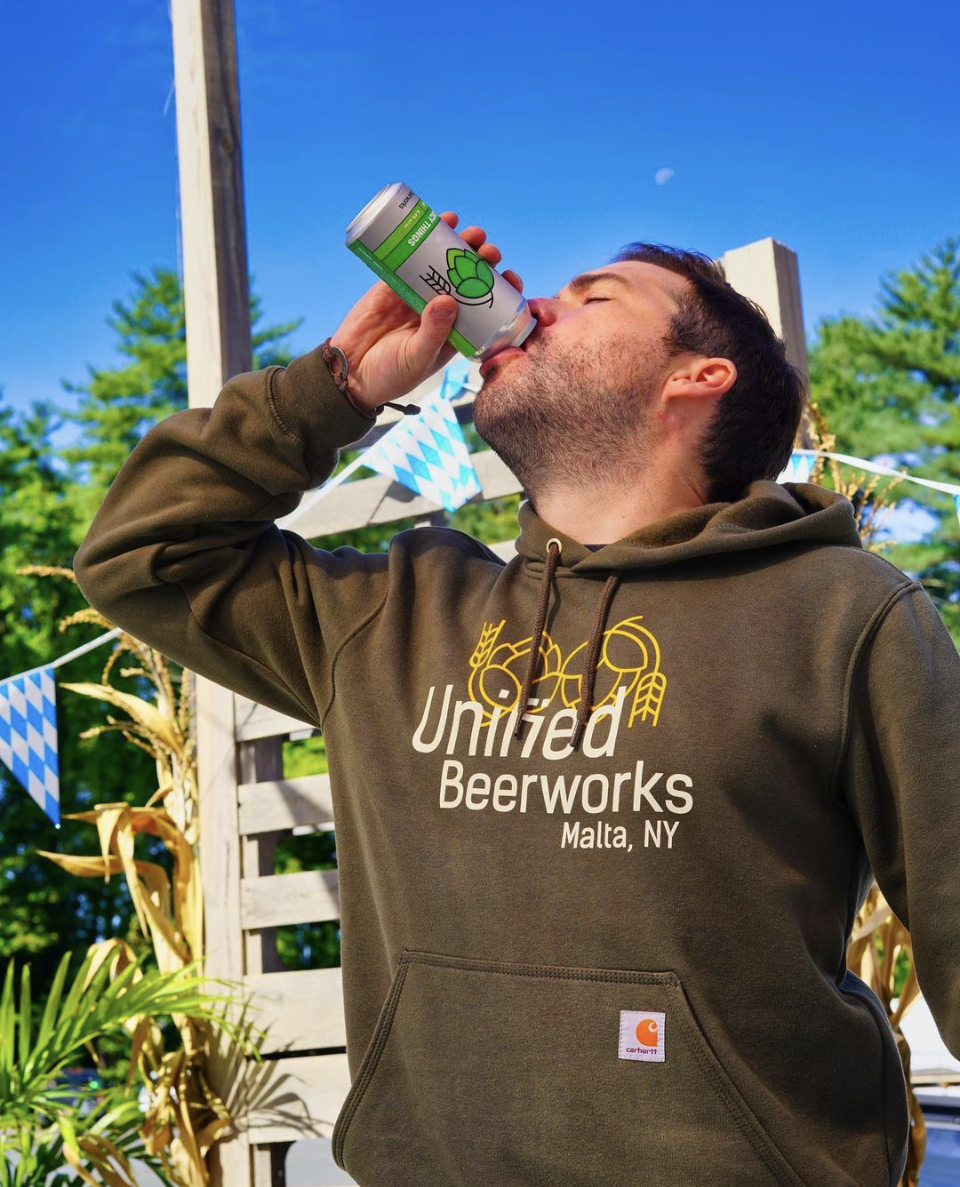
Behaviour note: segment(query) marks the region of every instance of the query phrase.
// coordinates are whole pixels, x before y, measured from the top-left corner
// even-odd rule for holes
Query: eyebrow
[[[633,288],[629,281],[619,274],[611,272],[600,272],[598,273],[584,273],[575,277],[564,287],[572,294],[577,294],[601,282],[613,282],[627,288]],[[559,293],[555,296],[559,297]]]

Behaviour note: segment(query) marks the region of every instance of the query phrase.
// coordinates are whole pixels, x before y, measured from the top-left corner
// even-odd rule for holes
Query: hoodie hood
[[[814,485],[758,481],[749,486],[740,501],[710,504],[686,510],[594,551],[560,532],[541,520],[529,502],[522,505],[519,516],[521,533],[516,545],[519,554],[530,561],[543,561],[551,538],[560,541],[563,568],[580,572],[651,569],[706,556],[793,544],[820,543],[862,548],[852,504],[845,497]]]

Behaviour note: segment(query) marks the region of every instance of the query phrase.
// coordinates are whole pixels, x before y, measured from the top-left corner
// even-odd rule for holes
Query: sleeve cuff
[[[272,377],[271,390],[275,414],[285,432],[301,441],[307,452],[313,456],[322,456],[332,448],[339,450],[358,441],[369,432],[376,418],[357,409],[337,385],[318,347],[314,350],[294,360],[285,368],[276,370]]]

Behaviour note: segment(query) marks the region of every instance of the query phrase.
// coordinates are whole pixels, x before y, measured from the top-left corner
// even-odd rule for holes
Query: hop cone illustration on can
[[[488,264],[478,255],[472,252],[458,248],[449,248],[446,254],[448,278],[453,286],[457,298],[461,303],[478,304],[492,304],[492,292],[494,285],[494,273]]]

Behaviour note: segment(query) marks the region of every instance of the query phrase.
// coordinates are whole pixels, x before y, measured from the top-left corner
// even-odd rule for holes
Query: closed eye
[[[587,304],[595,302],[608,301],[610,298],[598,296],[591,296],[584,301],[583,304]]]

